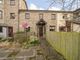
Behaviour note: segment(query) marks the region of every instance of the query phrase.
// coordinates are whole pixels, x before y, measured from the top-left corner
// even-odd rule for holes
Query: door
[[[42,37],[43,37],[44,33],[43,32],[43,26],[39,26],[39,36]]]
[[[71,22],[70,21],[66,21],[67,32],[71,32]]]
[[[9,37],[13,37],[13,27],[8,27],[8,35]]]
[[[37,22],[36,26],[37,24],[37,30],[38,36],[39,38],[44,37],[45,37],[46,29],[46,25],[47,23],[42,19],[41,19]]]

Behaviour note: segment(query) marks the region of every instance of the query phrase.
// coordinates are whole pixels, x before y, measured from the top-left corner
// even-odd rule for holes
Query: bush
[[[38,45],[40,44],[39,40],[33,40],[35,41],[31,41],[30,44],[35,45],[33,46]]]
[[[2,38],[3,37],[0,37],[0,41]]]

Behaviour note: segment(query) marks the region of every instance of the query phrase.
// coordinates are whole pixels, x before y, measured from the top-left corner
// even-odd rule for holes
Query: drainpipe
[[[19,21],[20,23],[19,19],[20,21],[19,16],[20,12],[19,11],[19,1],[21,0],[18,0],[18,31],[17,29],[18,33],[20,29],[19,26]]]

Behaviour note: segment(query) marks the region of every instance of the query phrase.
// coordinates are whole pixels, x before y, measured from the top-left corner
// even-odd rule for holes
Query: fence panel
[[[79,43],[80,45],[79,41],[80,39],[79,38],[80,34],[76,32],[47,32],[47,36],[46,34],[47,37],[46,37],[48,41],[53,47],[53,48],[57,49],[55,50],[57,51],[63,55],[66,59],[67,60],[79,60]]]

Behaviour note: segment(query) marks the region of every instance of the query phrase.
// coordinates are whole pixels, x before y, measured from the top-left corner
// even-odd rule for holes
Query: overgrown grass
[[[40,43],[37,37],[29,34],[29,31],[26,36],[26,33],[22,32],[18,32],[15,34],[14,41],[18,41],[16,42],[20,43],[22,48],[28,48],[32,46],[36,46],[40,44]]]

